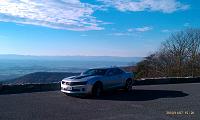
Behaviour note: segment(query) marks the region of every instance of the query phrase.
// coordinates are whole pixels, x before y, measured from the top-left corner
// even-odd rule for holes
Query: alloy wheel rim
[[[132,83],[133,82],[129,81],[127,83],[127,88],[129,91],[132,90]]]
[[[100,96],[101,90],[98,86],[96,93],[96,96]]]

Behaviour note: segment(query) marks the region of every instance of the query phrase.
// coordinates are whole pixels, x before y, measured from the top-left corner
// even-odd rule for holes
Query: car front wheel
[[[125,90],[129,92],[130,91],[132,90],[132,86],[133,84],[132,79],[129,79],[126,81]]]
[[[95,97],[100,97],[102,93],[102,85],[99,83],[95,83],[97,84],[94,84],[92,91],[92,95]]]

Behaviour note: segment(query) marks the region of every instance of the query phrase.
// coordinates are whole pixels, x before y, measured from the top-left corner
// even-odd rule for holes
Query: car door
[[[125,85],[123,85],[124,83],[124,74],[123,76],[124,73],[121,69],[117,68],[116,67],[114,74],[115,72],[116,82],[116,87],[121,87]]]
[[[121,79],[120,75],[118,73],[117,69],[113,69],[115,68],[108,70],[108,72],[106,74],[106,84],[107,82],[106,88],[115,88],[120,86],[122,80]]]

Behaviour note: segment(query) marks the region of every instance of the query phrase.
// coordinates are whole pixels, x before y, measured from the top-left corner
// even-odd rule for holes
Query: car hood
[[[62,80],[69,82],[78,82],[87,81],[91,79],[97,78],[101,77],[97,75],[80,75],[78,76],[73,76],[65,78]]]

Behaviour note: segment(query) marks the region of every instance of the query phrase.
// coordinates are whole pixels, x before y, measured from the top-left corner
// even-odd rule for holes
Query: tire
[[[95,83],[92,89],[92,96],[95,97],[100,97],[102,93],[103,89],[103,88],[102,84],[98,82],[99,83]]]
[[[132,91],[133,80],[132,79],[128,79],[126,80],[125,91],[129,92]]]

